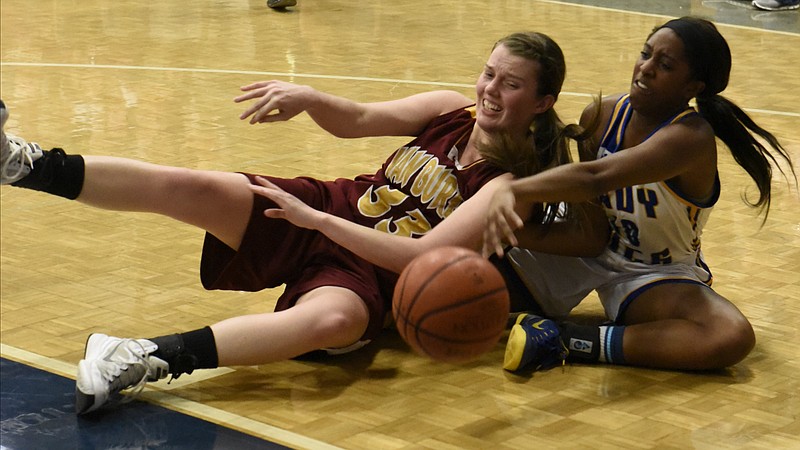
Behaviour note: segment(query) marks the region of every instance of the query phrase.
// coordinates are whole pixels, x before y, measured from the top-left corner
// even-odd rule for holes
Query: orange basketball
[[[474,251],[457,247],[440,247],[418,256],[402,271],[394,292],[392,308],[397,330],[403,339],[418,353],[443,362],[460,363],[472,360],[494,348],[505,329],[510,309],[509,296],[504,280],[499,272],[490,262]]]

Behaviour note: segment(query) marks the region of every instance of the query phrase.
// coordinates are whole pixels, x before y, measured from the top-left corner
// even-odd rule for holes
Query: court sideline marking
[[[248,75],[288,78],[302,78],[359,81],[382,83],[403,84],[464,88],[474,88],[474,84],[455,83],[431,81],[410,80],[386,78],[329,75],[305,73],[293,73],[281,72],[194,68],[178,67],[142,66],[120,65],[86,64],[48,63],[2,62],[0,66],[25,67],[40,67],[82,69],[133,70],[173,72]],[[800,112],[783,111],[762,109],[741,108],[746,111],[779,116],[800,117]],[[592,98],[593,94],[562,91],[561,96],[581,97]]]
[[[569,6],[573,6],[588,9],[594,9],[604,11],[628,14],[659,18],[670,20],[677,16],[652,13],[601,6],[593,5],[588,5],[580,3],[573,3],[568,1],[556,0],[537,0],[541,3],[545,3]],[[752,26],[732,24],[713,20],[715,25],[718,27],[722,26],[736,28],[745,30],[765,32],[798,37],[798,33]],[[759,11],[756,8],[752,11]],[[760,11],[765,13],[768,11]]]
[[[306,449],[341,450],[340,448],[311,438],[206,405],[182,398],[154,388],[147,385],[139,397],[161,406],[213,423],[217,424],[277,443],[296,448]],[[77,366],[11,346],[0,342],[0,356],[74,380],[74,375],[77,371]]]

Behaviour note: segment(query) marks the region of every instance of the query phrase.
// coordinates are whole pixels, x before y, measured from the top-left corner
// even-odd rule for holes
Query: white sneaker
[[[165,378],[168,374],[169,366],[167,362],[150,354],[157,349],[157,344],[145,339],[123,339],[96,333],[89,336],[87,341],[84,359],[79,362],[76,383],[76,396],[75,405],[77,414],[84,414],[95,410],[109,403],[123,403],[131,400],[140,393],[147,381],[154,381]],[[119,395],[121,391],[131,388],[130,395],[123,397]]]
[[[24,139],[11,135],[7,135],[3,129],[9,113],[4,103],[0,102],[0,184],[10,184],[23,178],[30,173],[33,167],[33,162],[39,159],[43,156],[43,152],[39,145],[35,143],[28,143]]]

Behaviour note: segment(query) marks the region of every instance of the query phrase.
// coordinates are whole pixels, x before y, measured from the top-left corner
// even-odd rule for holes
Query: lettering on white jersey
[[[600,200],[606,211],[612,231],[608,248],[629,261],[655,265],[659,264],[686,263],[704,267],[700,250],[700,234],[718,194],[718,183],[711,199],[702,202],[708,205],[700,205],[683,195],[666,181],[661,181],[621,188],[601,196]],[[597,159],[608,157],[620,151],[626,128],[632,116],[632,108],[626,95],[618,100],[597,153]],[[662,128],[697,112],[688,106],[684,111],[680,112],[651,131],[650,136]]]
[[[639,207],[644,208],[647,218],[657,219],[657,212],[656,208],[659,202],[657,193],[654,191],[643,186],[636,186],[635,197],[634,194],[634,187],[630,186],[615,190],[614,197],[615,200],[613,206],[609,195],[605,195],[601,196],[601,200],[607,209],[614,209],[632,214],[634,213],[634,209]]]
[[[608,216],[613,232],[609,244],[609,248],[632,262],[640,262],[650,264],[670,264],[672,260],[669,248],[646,255],[639,249],[642,239],[639,226],[633,218],[652,220],[658,220],[657,208],[659,201],[657,192],[644,186],[631,186],[618,189],[611,195],[601,195],[601,201],[608,211]],[[625,214],[630,215],[632,219],[623,218]],[[637,211],[645,213],[637,215]],[[612,212],[617,211],[621,213]]]

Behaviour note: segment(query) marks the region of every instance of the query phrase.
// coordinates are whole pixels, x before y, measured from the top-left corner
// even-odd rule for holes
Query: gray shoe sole
[[[285,8],[287,7],[294,6],[298,3],[297,2],[296,0],[268,0],[267,2],[267,6],[271,8]]]

